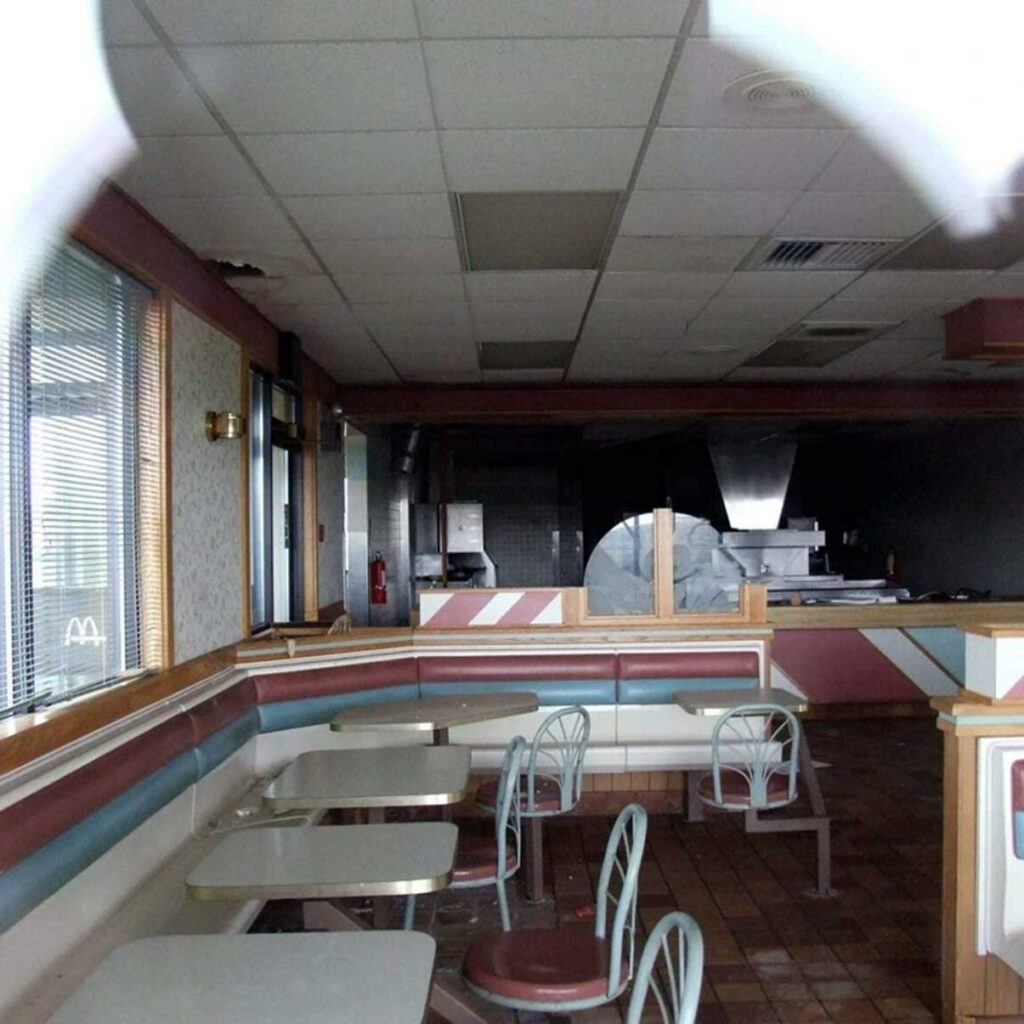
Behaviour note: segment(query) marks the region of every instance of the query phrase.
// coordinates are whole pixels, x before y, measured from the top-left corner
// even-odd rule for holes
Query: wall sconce
[[[208,411],[205,417],[205,431],[207,438],[211,441],[216,441],[220,439],[234,440],[242,438],[246,431],[246,418],[234,412],[220,412]]]

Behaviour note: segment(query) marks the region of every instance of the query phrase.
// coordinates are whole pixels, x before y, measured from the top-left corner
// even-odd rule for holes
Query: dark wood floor
[[[641,918],[648,928],[670,909],[685,909],[700,922],[706,945],[706,966],[699,1021],[703,1024],[832,1021],[838,1022],[933,1021],[938,1019],[941,862],[941,743],[932,719],[808,722],[808,734],[822,786],[833,821],[833,877],[838,896],[829,900],[807,895],[815,880],[814,842],[809,834],[746,835],[739,816],[714,813],[704,823],[689,824],[669,815],[652,815],[640,887]],[[613,816],[592,816],[552,819],[546,831],[550,899],[538,906],[524,902],[520,880],[513,906],[518,927],[580,921],[578,911],[592,903],[597,871]],[[438,968],[454,979],[466,949],[476,936],[499,926],[492,887],[421,900],[416,926],[429,927],[439,942]],[[572,1020],[592,1024],[621,1021],[621,1008],[613,1006],[573,1015]],[[461,828],[480,828],[482,821],[456,816]],[[272,927],[281,908],[265,913],[262,925]],[[493,1007],[488,1013],[496,1022],[514,1019]]]

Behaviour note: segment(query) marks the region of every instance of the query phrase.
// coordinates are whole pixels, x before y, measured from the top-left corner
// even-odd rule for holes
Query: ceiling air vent
[[[895,248],[901,241],[897,239],[817,239],[775,238],[756,248],[744,263],[741,269],[750,270],[821,270],[825,271],[854,270],[865,270]]]
[[[727,103],[734,108],[745,112],[752,108],[757,112],[770,114],[800,111],[819,106],[815,89],[812,85],[791,73],[783,71],[760,71],[740,78],[729,84],[724,91],[724,97]]]
[[[888,322],[844,322],[806,321],[797,325],[766,348],[743,364],[748,367],[777,368],[821,368],[873,339],[895,325]]]

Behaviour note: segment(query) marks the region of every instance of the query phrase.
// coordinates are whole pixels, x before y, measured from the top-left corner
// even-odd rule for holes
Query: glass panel
[[[286,622],[291,620],[291,546],[289,509],[290,503],[289,454],[287,449],[274,446],[272,450],[272,518],[273,530],[272,543],[273,575],[273,622]]]
[[[274,419],[287,423],[295,423],[297,419],[297,404],[295,396],[291,393],[275,385],[272,390],[272,410],[271,414]]]
[[[674,607],[676,611],[691,612],[735,609],[739,607],[739,584],[743,575],[741,566],[734,557],[721,543],[721,536],[707,520],[678,513],[674,515],[673,548],[673,579]]]
[[[628,518],[608,532],[597,545],[589,558],[584,576],[584,584],[587,589],[587,610],[590,615],[649,615],[654,613],[654,530],[652,513],[645,513]]]

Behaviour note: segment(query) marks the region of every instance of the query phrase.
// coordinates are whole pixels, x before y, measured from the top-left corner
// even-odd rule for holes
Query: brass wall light
[[[244,437],[246,430],[246,422],[245,417],[237,413],[208,411],[205,417],[205,431],[207,438],[211,441],[216,441],[220,439],[235,440]]]

